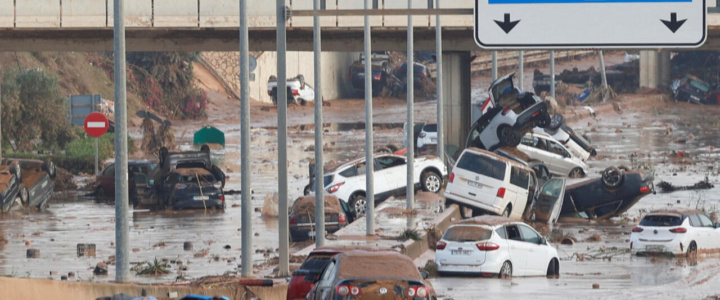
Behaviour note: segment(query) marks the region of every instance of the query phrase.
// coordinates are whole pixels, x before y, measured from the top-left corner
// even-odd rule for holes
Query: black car
[[[315,238],[315,196],[305,196],[297,199],[294,203],[289,214],[289,236],[291,242],[307,240]],[[354,220],[353,214],[350,211],[348,204],[334,196],[326,195],[324,200],[325,222],[325,229],[326,233],[333,233],[346,226]]]
[[[391,94],[399,94],[402,88],[399,84],[399,80],[390,72],[390,68],[385,61],[383,64],[375,64],[374,61],[371,65],[372,79],[372,96],[377,97],[382,93],[384,89],[388,89]],[[363,61],[357,61],[350,66],[348,76],[357,97],[364,97],[365,87],[365,66]]]
[[[431,81],[429,72],[428,67],[420,63],[413,63],[414,89],[423,89],[429,81]],[[398,79],[404,80],[407,76],[407,63],[403,63],[395,69],[394,74]]]
[[[175,169],[168,173],[161,184],[159,195],[161,206],[173,209],[225,209],[225,198],[222,189],[222,182],[217,179],[209,170],[202,168],[181,168]]]
[[[12,206],[17,202],[21,203],[27,201],[22,199],[24,194],[26,200],[29,195],[27,189],[23,189],[20,185],[22,177],[22,172],[18,162],[14,161],[8,165],[4,164],[0,165],[0,194],[2,198],[2,211],[9,211]]]
[[[128,182],[129,196],[130,203],[136,206],[139,204],[147,205],[156,203],[156,195],[151,187],[157,175],[158,164],[156,161],[144,160],[130,160],[128,163],[128,170],[129,178]],[[101,199],[107,198],[114,199],[115,193],[115,164],[111,163],[96,175],[94,190],[97,197]]]
[[[692,75],[689,74],[673,81],[670,87],[674,97],[678,101],[683,101],[698,104],[717,104],[718,102],[712,97],[714,94],[711,85]]]
[[[54,188],[54,180],[57,171],[54,162],[50,159],[42,160],[18,159],[3,159],[0,168],[0,191],[2,198],[2,211],[9,211],[14,204],[21,204],[24,208],[33,207],[40,209],[45,207],[51,196]]]

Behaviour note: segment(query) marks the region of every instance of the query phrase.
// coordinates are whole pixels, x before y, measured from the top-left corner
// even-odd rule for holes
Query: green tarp
[[[223,132],[216,128],[212,126],[207,126],[194,133],[194,138],[193,145],[212,144],[217,144],[225,146],[225,137]]]

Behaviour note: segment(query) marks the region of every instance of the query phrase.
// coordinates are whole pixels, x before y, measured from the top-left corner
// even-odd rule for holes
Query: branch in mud
[[[663,193],[668,193],[676,191],[687,190],[695,190],[710,189],[715,186],[709,182],[709,178],[706,176],[704,180],[698,182],[692,185],[686,186],[674,186],[673,184],[663,181],[662,181],[657,185]]]
[[[581,253],[575,252],[569,257],[564,258],[561,260],[571,260],[575,259],[577,261],[592,261],[599,260],[606,261],[612,261],[613,257],[626,256],[630,253],[630,248],[625,248],[611,247],[609,248],[602,248],[594,249],[588,248],[588,252]]]

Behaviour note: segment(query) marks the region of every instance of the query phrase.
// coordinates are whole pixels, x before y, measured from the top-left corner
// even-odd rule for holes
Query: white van
[[[448,179],[448,183],[444,195],[446,199],[446,205],[459,204],[463,215],[466,208],[471,208],[474,216],[485,212],[521,220],[525,214],[526,207],[532,202],[537,186],[537,180],[534,171],[525,164],[505,158],[491,152],[475,148],[466,148],[458,159]]]

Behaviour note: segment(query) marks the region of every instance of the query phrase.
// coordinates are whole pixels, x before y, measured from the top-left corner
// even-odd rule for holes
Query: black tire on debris
[[[518,145],[522,137],[518,138],[519,134],[508,125],[501,125],[497,130],[497,135],[501,145],[504,146],[514,147]]]
[[[537,126],[541,128],[545,128],[549,126],[551,123],[551,119],[549,115],[550,114],[542,114],[541,118],[538,123]]]
[[[624,174],[618,167],[612,166],[605,169],[602,173],[602,178],[601,178],[603,185],[607,188],[613,189],[617,188],[621,186],[624,178]]]
[[[510,279],[512,276],[512,265],[510,261],[505,261],[502,266],[499,273],[498,274],[498,278],[505,279]]]
[[[551,117],[550,124],[546,128],[552,131],[556,131],[559,128],[564,124],[564,116],[560,114],[556,114]]]
[[[393,152],[393,153],[401,149],[400,148],[400,147],[394,144],[389,144],[385,146]]]

